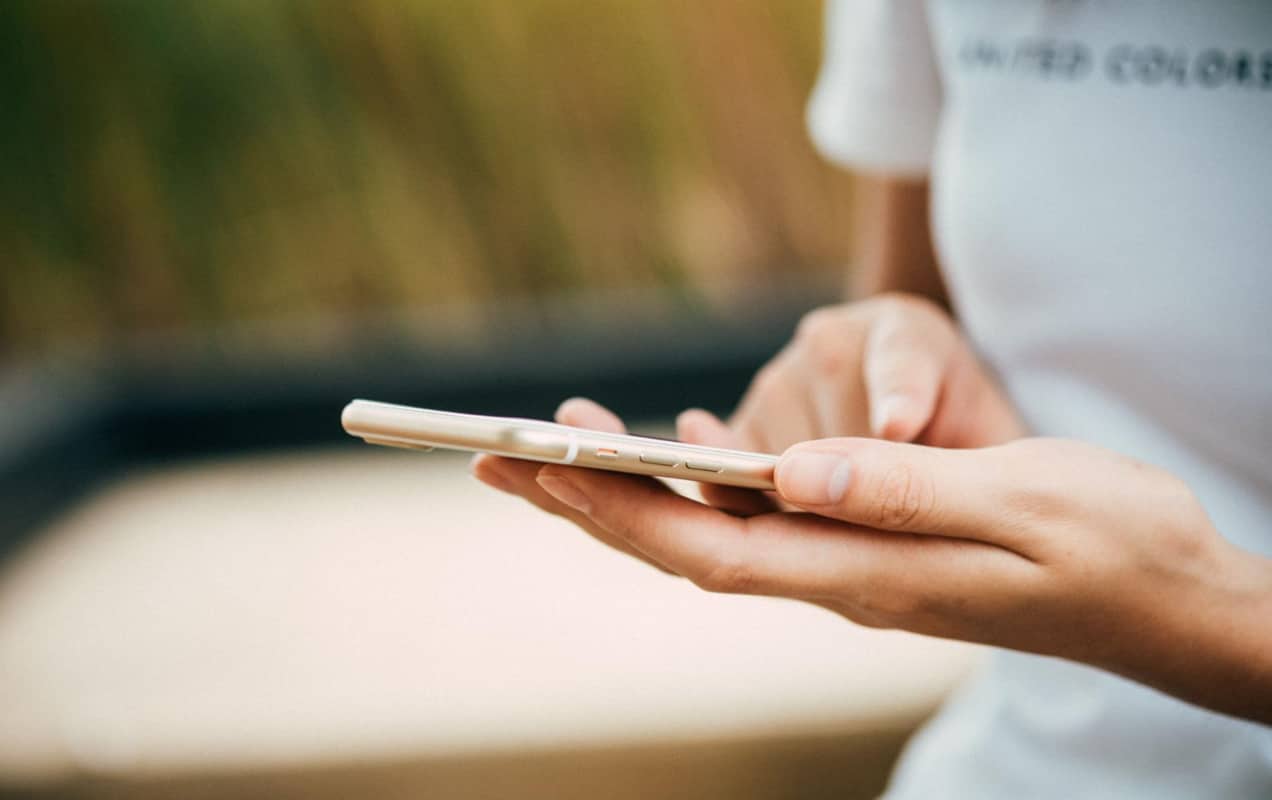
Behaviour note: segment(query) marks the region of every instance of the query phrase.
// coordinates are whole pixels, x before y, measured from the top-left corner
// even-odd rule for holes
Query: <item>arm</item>
[[[1272,725],[1272,560],[1233,547],[1217,533],[1198,501],[1183,483],[1165,472],[1096,447],[1065,440],[1027,439],[979,450],[953,450],[862,439],[831,439],[797,445],[784,453],[776,472],[779,499],[812,515],[732,506],[732,514],[684,498],[651,480],[568,467],[547,466],[538,473],[538,485],[598,528],[658,565],[711,591],[781,596],[815,603],[860,623],[976,642],[1077,661],[1115,672],[1185,700],[1224,713]]]
[[[928,181],[862,174],[854,214],[857,265],[850,279],[849,293],[864,299],[814,310],[804,317],[790,343],[759,371],[729,421],[729,448],[776,453],[797,442],[827,437],[868,435],[952,447],[984,446],[1020,435],[1021,427],[1013,409],[960,335],[947,307],[947,295],[933,248],[928,213]],[[686,442],[718,441],[719,421],[697,409],[681,417],[677,435]]]
[[[866,435],[952,447],[984,446],[1021,434],[1019,421],[995,383],[960,336],[947,307],[947,295],[933,248],[928,211],[928,181],[862,174],[854,214],[856,261],[848,293],[864,299],[814,310],[803,319],[790,343],[758,372],[730,420],[730,447],[776,453],[797,442],[820,438]],[[677,436],[686,441],[704,443],[720,425],[704,412],[694,411],[681,418]]]
[[[850,297],[861,298],[891,292],[912,294],[927,298],[943,308],[948,308],[948,295],[940,273],[931,235],[929,211],[929,183],[925,180],[910,180],[880,176],[862,175],[857,178],[860,194],[855,214],[856,239],[858,243],[857,268],[850,282]]]

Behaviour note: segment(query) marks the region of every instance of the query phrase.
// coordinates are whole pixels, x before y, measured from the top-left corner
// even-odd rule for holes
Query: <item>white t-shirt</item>
[[[831,0],[826,62],[808,112],[814,139],[828,156],[860,169],[932,177],[933,227],[942,269],[964,328],[1036,433],[1090,441],[1165,467],[1190,483],[1221,532],[1244,549],[1272,556],[1272,0]],[[910,744],[893,778],[888,798],[1272,797],[1272,728],[1206,711],[1102,671],[1055,659],[999,651]]]

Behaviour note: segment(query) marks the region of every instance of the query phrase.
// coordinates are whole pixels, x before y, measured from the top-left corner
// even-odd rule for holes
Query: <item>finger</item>
[[[772,453],[779,453],[794,444],[817,439],[817,412],[813,405],[813,399],[807,383],[795,380],[792,374],[792,380],[774,387],[772,391],[759,399],[748,423],[753,428],[758,427],[762,429],[762,434]]]
[[[612,474],[601,474],[576,468],[548,466],[540,474],[541,485],[561,501],[590,516],[599,525],[671,569],[709,590],[803,597],[809,590],[803,585],[817,565],[816,557],[794,541],[777,554],[764,552],[772,542],[762,542],[747,534],[751,527],[748,521],[678,495],[652,479]],[[743,569],[751,574],[742,578]]]
[[[999,548],[948,538],[881,532],[805,514],[768,514],[742,519],[679,496],[655,480],[568,467],[547,466],[539,478],[557,498],[588,514],[596,523],[707,590],[868,604],[873,597],[893,597],[905,590],[909,603],[920,605],[947,597],[953,607],[968,601],[970,590],[1007,575],[1001,572],[1005,564],[1029,564]],[[950,557],[955,549],[964,554],[958,560]]]
[[[863,351],[873,315],[864,315],[850,306],[812,312],[801,324],[797,336],[804,385],[809,387],[810,401],[817,420],[813,438],[869,434],[867,416],[868,406],[863,374]]]
[[[798,358],[794,350],[788,347],[757,372],[730,422],[730,426],[753,444],[759,452],[778,453],[795,443],[816,438],[815,429],[816,412],[806,388]]]
[[[710,412],[699,408],[692,408],[686,410],[677,416],[676,421],[677,437],[683,441],[706,446],[733,446],[741,442],[741,437],[733,431],[721,420]]]
[[[710,412],[700,409],[689,409],[678,416],[676,422],[677,438],[688,443],[720,448],[745,449],[746,444],[741,437]],[[700,483],[700,492],[704,501],[710,505],[739,515],[753,515],[778,510],[771,497],[757,491],[708,483]]]
[[[942,535],[982,541],[1023,552],[1026,544],[1024,527],[1013,524],[1005,512],[1007,495],[1000,476],[1018,471],[1005,461],[1005,449],[952,450],[855,438],[821,440],[793,447],[781,456],[774,474],[779,498],[820,515],[882,530]]]
[[[894,441],[910,441],[917,437],[931,420],[938,398],[946,365],[950,357],[947,338],[932,335],[929,325],[918,323],[911,317],[884,315],[873,326],[867,339],[863,365],[870,415],[871,431],[875,436]]]
[[[575,397],[563,402],[556,411],[555,418],[558,423],[576,427],[621,434],[626,432],[626,426],[618,416],[603,406],[587,398]]]
[[[828,438],[840,436],[861,436],[870,435],[871,431],[867,417],[869,405],[864,383],[863,370],[858,352],[855,357],[856,370],[842,369],[837,373],[812,374],[808,382],[811,389],[811,403],[817,418],[815,438]]]
[[[780,453],[782,448],[774,445],[768,438],[766,429],[757,416],[752,413],[752,409],[745,409],[731,417],[729,425],[746,445],[743,449],[758,453],[773,454]]]
[[[621,552],[639,559],[664,572],[669,572],[665,567],[634,548],[625,541],[595,524],[590,518],[556,499],[539,485],[536,479],[539,471],[543,466],[539,463],[484,454],[480,454],[471,461],[470,469],[474,477],[486,484],[503,492],[519,496],[546,512],[563,518],[577,525],[599,541]]]
[[[768,453],[780,452],[780,448],[775,449],[765,437],[763,428],[758,422],[756,411],[758,404],[756,385],[758,373],[725,425],[735,434],[736,439],[743,444],[743,449],[755,452]]]

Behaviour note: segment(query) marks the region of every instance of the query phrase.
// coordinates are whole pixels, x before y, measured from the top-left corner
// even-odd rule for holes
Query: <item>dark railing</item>
[[[480,325],[447,322],[444,316],[416,325],[344,325],[346,335],[332,334],[332,347],[286,348],[286,330],[273,329],[254,337],[239,331],[231,340],[211,338],[133,343],[104,358],[10,370],[0,388],[0,560],[99,483],[130,466],[219,454],[355,442],[339,428],[339,412],[349,399],[359,397],[452,410],[547,418],[562,399],[576,394],[593,397],[632,419],[665,419],[690,405],[725,412],[735,403],[755,370],[785,342],[801,312],[831,295],[824,288],[758,292],[751,302],[733,302],[728,313],[705,312],[700,303],[680,309],[673,303],[627,298],[582,298],[550,304],[488,308]]]

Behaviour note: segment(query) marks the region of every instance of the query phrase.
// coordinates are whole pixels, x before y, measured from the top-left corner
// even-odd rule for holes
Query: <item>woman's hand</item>
[[[724,436],[722,424],[704,411],[688,411],[678,422],[678,437],[696,443],[717,443],[725,437],[731,447],[777,454],[797,442],[834,437],[871,435],[895,441],[916,441],[943,447],[979,447],[1000,443],[1022,435],[1024,430],[1009,403],[973,353],[947,314],[932,302],[912,295],[890,294],[868,300],[814,310],[804,318],[791,342],[758,372],[727,427],[732,435]]]
[[[985,449],[951,450],[845,437],[796,445],[783,454],[776,471],[777,494],[783,502],[812,513],[770,512],[744,518],[682,497],[652,479],[568,467],[523,465],[527,477],[537,470],[536,489],[591,530],[650,561],[711,591],[781,596],[814,602],[865,625],[902,629],[1073,659],[1111,670],[1214,709],[1272,722],[1272,568],[1267,560],[1238,550],[1219,536],[1187,487],[1165,472],[1098,448],[1064,440],[1028,439]]]

